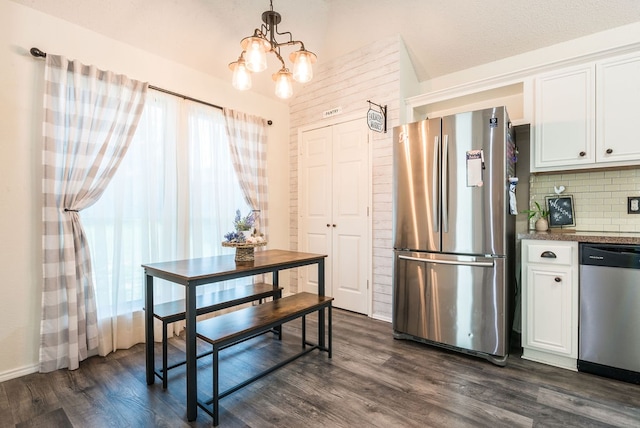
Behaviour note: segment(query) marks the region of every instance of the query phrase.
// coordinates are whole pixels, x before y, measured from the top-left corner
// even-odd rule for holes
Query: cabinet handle
[[[541,255],[542,258],[557,258],[556,254],[551,251],[544,251]]]
[[[557,282],[558,283],[562,281],[563,280],[559,277],[555,277],[554,279],[556,283]]]
[[[586,156],[586,152],[582,151],[579,153],[580,158],[581,157],[582,157]]]
[[[608,154],[612,154],[613,152],[614,151],[610,148],[606,150],[607,155]]]

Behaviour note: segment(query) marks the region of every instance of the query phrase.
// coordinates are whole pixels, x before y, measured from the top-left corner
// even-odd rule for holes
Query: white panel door
[[[368,262],[368,142],[363,119],[333,126],[333,192],[332,227],[333,231],[331,259],[332,271],[331,289],[337,307],[367,314],[368,308],[367,296]]]
[[[366,128],[362,119],[304,132],[301,140],[300,203],[300,250],[328,255],[325,274],[327,294],[335,298],[334,306],[360,313],[368,313],[369,307],[368,288],[369,268],[368,173],[369,152]],[[301,272],[301,287],[303,291],[317,292],[315,268],[303,268]]]
[[[327,127],[303,133],[301,146],[302,166],[300,173],[301,188],[299,201],[300,205],[300,212],[304,213],[301,217],[299,226],[301,231],[300,251],[330,255],[331,248],[332,188],[331,182],[332,168],[332,129]],[[302,269],[301,284],[302,291],[317,293],[317,265]],[[325,292],[330,296],[331,263],[325,262]]]

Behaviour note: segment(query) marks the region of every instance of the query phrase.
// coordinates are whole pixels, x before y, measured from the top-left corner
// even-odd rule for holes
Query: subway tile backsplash
[[[581,172],[571,171],[554,174],[532,174],[530,178],[530,206],[536,200],[542,205],[545,201],[545,196],[555,195],[554,186],[564,186],[565,190],[562,195],[573,195],[576,230],[582,231],[631,232],[640,232],[640,214],[627,214],[627,196],[640,196],[640,166],[639,168]]]

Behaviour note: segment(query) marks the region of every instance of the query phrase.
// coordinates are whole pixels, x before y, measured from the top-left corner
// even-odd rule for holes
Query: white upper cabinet
[[[597,134],[596,143],[596,162],[614,162],[618,161],[639,163],[640,159],[640,136],[637,125],[640,120],[640,53],[628,55],[598,62],[596,66],[596,113],[596,130]]]
[[[635,124],[640,118],[640,52],[537,75],[535,79],[535,106],[533,160],[532,171],[542,171],[631,165],[640,164],[640,143]]]
[[[535,168],[548,168],[585,165],[592,164],[595,160],[595,137],[593,120],[595,104],[595,74],[593,65],[586,65],[543,74],[537,77],[534,82],[535,88],[534,155],[533,159]]]

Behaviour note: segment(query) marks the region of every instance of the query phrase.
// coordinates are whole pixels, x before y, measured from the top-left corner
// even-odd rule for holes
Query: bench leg
[[[302,318],[302,346],[304,350],[306,347],[306,316],[303,315]]]
[[[328,305],[328,327],[327,329],[328,333],[328,358],[332,358],[332,304]]]
[[[214,346],[213,351],[213,365],[212,369],[213,373],[213,400],[212,404],[213,416],[213,425],[218,427],[219,423],[219,364],[219,351],[218,347]]]
[[[167,330],[169,325],[163,321],[163,327],[162,350],[162,385],[163,389],[167,389],[168,381],[167,377],[168,371],[167,367],[168,365],[168,334]]]

